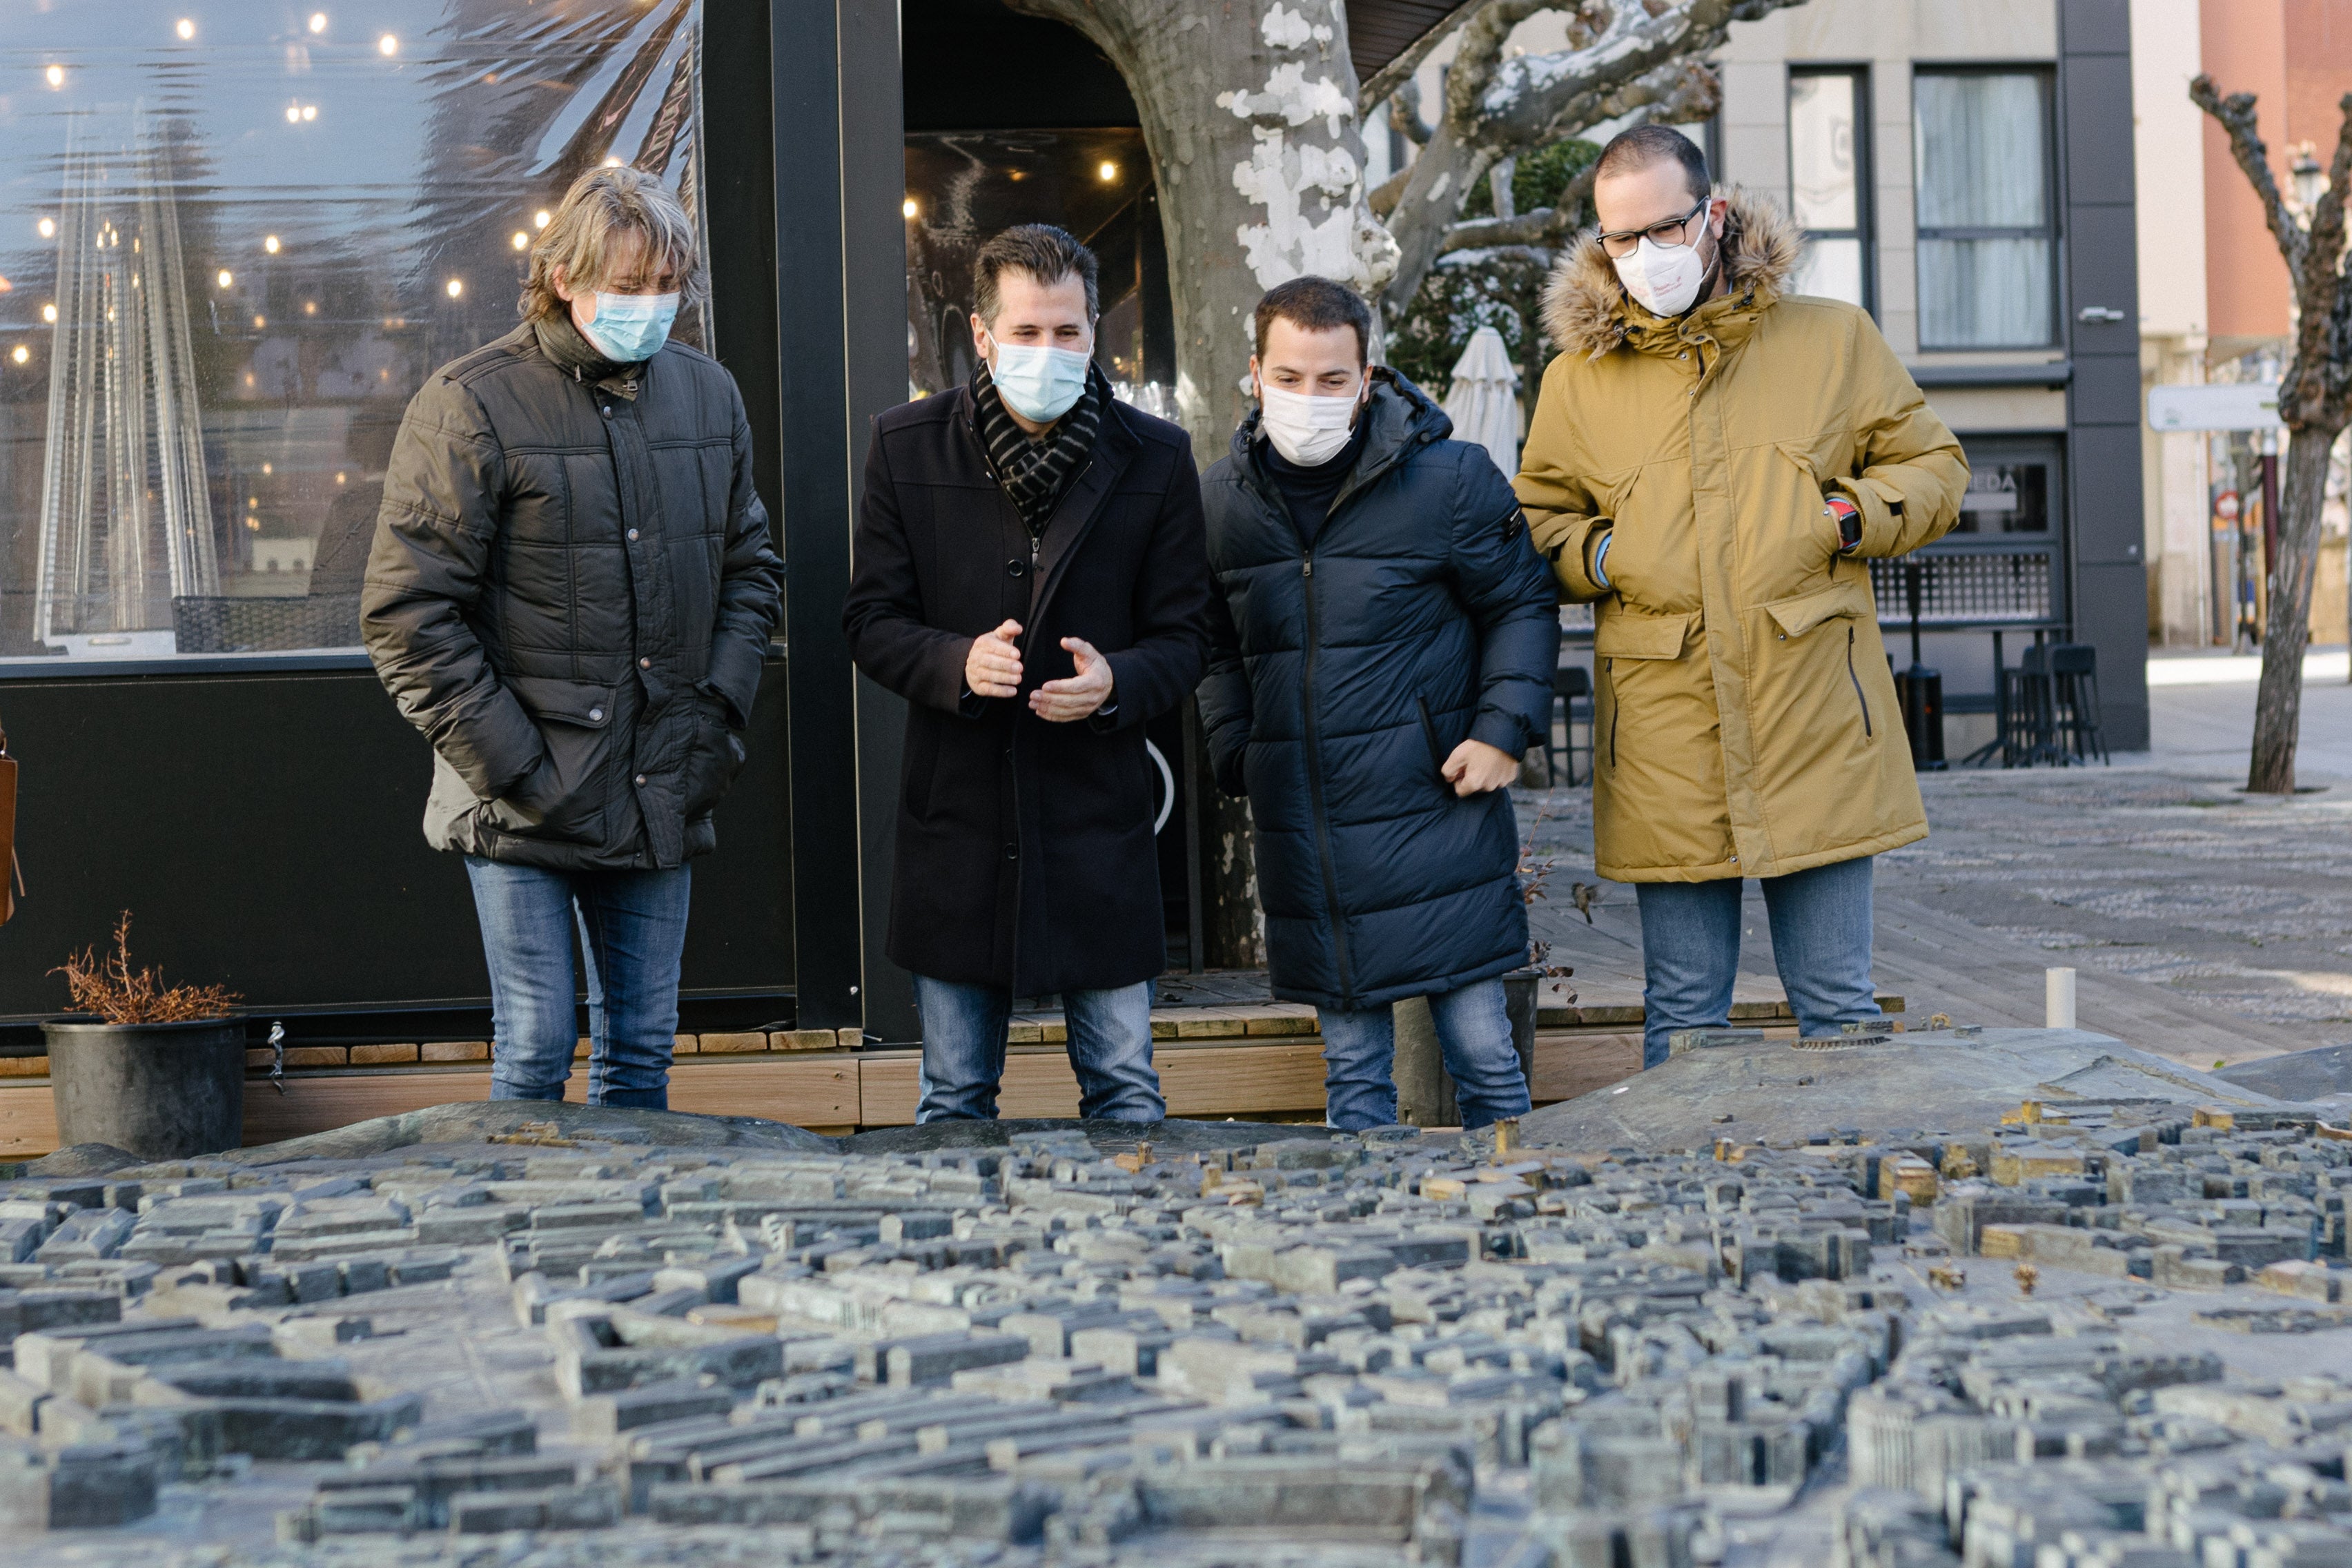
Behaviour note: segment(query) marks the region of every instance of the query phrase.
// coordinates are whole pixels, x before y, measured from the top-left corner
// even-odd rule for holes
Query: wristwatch
[[[1852,501],[1842,496],[1827,497],[1823,512],[1836,520],[1841,540],[1840,553],[1849,552],[1856,549],[1861,542],[1863,528],[1863,519],[1859,510]]]

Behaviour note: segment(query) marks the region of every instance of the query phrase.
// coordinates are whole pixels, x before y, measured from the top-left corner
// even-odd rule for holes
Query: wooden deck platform
[[[1153,1016],[1156,1062],[1172,1116],[1314,1121],[1323,1114],[1322,1043],[1312,1006],[1272,999],[1263,972],[1231,972],[1163,981]],[[677,1110],[763,1116],[831,1132],[912,1122],[917,1104],[919,1050],[852,1047],[829,1030],[679,1036],[671,1079],[670,1106]],[[248,1146],[335,1128],[362,1120],[488,1096],[489,1047],[486,1041],[289,1047],[282,1094],[267,1079],[270,1052],[250,1052],[244,1138]],[[1532,1093],[1539,1105],[1618,1082],[1640,1068],[1640,990],[1603,985],[1600,997],[1578,996],[1579,982],[1549,982],[1539,1006]],[[1078,1096],[1058,1012],[1015,1015],[999,1107],[1004,1116],[1075,1116]],[[58,1135],[44,1057],[0,1058],[0,1158],[22,1159],[54,1149]],[[1783,1001],[1743,993],[1733,1012],[1737,1021],[1794,1032]],[[567,1098],[584,1097],[585,1070],[572,1075]]]

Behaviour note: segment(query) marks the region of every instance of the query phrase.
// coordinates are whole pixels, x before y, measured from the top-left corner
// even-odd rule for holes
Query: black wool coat
[[[1199,700],[1207,745],[1221,787],[1249,797],[1274,991],[1278,996],[1349,1011],[1454,989],[1521,966],[1528,945],[1513,809],[1506,789],[1461,799],[1441,775],[1444,760],[1467,737],[1520,756],[1549,725],[1559,634],[1554,588],[1510,488],[1484,448],[1451,440],[1448,416],[1410,383],[1377,367],[1361,449],[1310,550],[1303,544],[1283,496],[1263,468],[1255,413],[1202,480],[1209,550],[1221,591],[1212,611],[1213,658]]]
[[[1199,485],[1186,435],[1177,426],[1108,399],[1093,453],[1034,542],[988,464],[969,386],[885,412],[875,421],[844,620],[855,661],[868,677],[908,700],[887,949],[894,963],[932,979],[1003,985],[1022,995],[1129,985],[1155,977],[1165,965],[1164,921],[1153,832],[1154,779],[1142,724],[1178,705],[1202,671],[1210,576],[1202,543]],[[1114,674],[1113,709],[1076,722],[1049,723],[1028,710],[1028,691],[1076,671],[1062,638],[1081,637],[1106,656]],[[1024,626],[1022,692],[1012,699],[977,699],[965,689],[964,664],[972,642],[1010,617]]]

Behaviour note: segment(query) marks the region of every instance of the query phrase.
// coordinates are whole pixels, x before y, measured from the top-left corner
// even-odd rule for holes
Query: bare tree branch
[[[1564,188],[1556,205],[1511,217],[1455,223],[1440,241],[1439,255],[1507,246],[1555,247],[1581,223],[1592,184],[1593,170],[1589,166]]]
[[[1598,40],[1583,47],[1503,61],[1474,100],[1465,100],[1467,111],[1459,129],[1467,142],[1501,152],[1544,143],[1622,114],[1634,104],[1612,105],[1627,83],[1643,80],[1669,64],[1702,55],[1720,45],[1732,22],[1755,18],[1801,0],[1673,0],[1637,21],[1612,26]]]
[[[2234,158],[2263,203],[2268,226],[2291,269],[2299,271],[2308,237],[2287,207],[2267,160],[2267,148],[2259,134],[2255,94],[2241,93],[2222,98],[2210,75],[2200,74],[2190,82],[2189,96],[2199,108],[2217,121],[2226,132]]]
[[[1358,113],[1369,117],[1372,110],[1414,76],[1429,54],[1467,19],[1485,0],[1465,0],[1362,85],[1358,100]]]
[[[1480,100],[1489,91],[1503,64],[1503,50],[1518,24],[1543,10],[1563,11],[1569,30],[1570,54],[1588,48],[1613,22],[1613,8],[1604,0],[1582,0],[1572,6],[1559,0],[1489,0],[1463,27],[1460,44],[1446,76],[1445,115],[1449,122],[1465,123],[1475,119]]]
[[[1434,132],[1433,128],[1421,113],[1421,92],[1417,80],[1407,79],[1390,96],[1389,123],[1417,146],[1425,144]]]

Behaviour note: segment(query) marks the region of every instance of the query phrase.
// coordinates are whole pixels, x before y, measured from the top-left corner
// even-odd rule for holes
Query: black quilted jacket
[[[424,831],[435,847],[557,869],[669,868],[715,847],[710,811],[744,760],[740,740],[780,605],[782,568],[751,480],[750,427],[733,379],[709,356],[672,342],[640,367],[600,361],[568,323],[530,324],[438,370],[411,403],[392,458],[362,599],[362,638],[383,684],[436,752]]]

